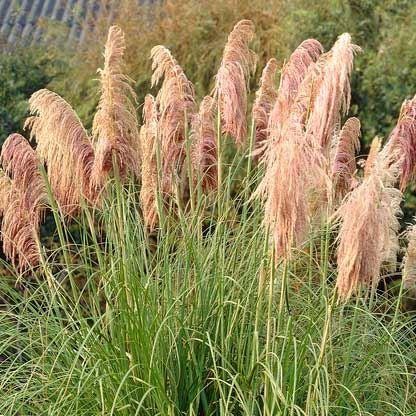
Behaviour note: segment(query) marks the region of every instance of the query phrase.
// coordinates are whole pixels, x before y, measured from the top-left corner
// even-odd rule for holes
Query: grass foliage
[[[47,279],[21,282],[18,289],[12,288],[6,279],[1,280],[4,303],[0,317],[0,415],[291,415],[411,415],[416,405],[414,327],[412,316],[401,313],[398,298],[376,292],[368,299],[358,299],[346,305],[337,303],[332,282],[334,278],[332,229],[316,233],[288,262],[274,265],[262,223],[263,213],[258,201],[246,201],[260,172],[242,179],[250,165],[245,154],[239,151],[230,164],[224,167],[224,186],[218,202],[199,194],[192,207],[180,209],[175,217],[163,216],[158,235],[149,235],[143,226],[138,201],[137,189],[134,185],[122,186],[113,179],[103,210],[98,212],[85,208],[79,218],[79,227],[65,227],[57,210],[52,210],[60,243],[58,248],[45,253],[41,272]],[[71,230],[75,228],[82,230],[77,236]]]

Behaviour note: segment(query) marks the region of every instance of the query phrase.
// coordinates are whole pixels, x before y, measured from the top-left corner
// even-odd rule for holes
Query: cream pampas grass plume
[[[39,228],[43,215],[47,198],[43,179],[39,169],[39,161],[35,152],[25,138],[18,134],[11,134],[3,144],[1,155],[1,161],[6,173],[1,172],[0,181],[2,223],[1,230],[2,230],[3,250],[6,256],[20,272],[37,265],[40,259],[39,244]]]
[[[403,262],[403,267],[402,271],[403,279],[403,287],[408,290],[416,288],[416,225],[412,225],[406,230],[406,234],[408,242],[408,244]]]
[[[94,152],[88,135],[79,118],[69,104],[60,96],[46,89],[42,89],[32,95],[29,101],[31,116],[26,120],[25,128],[30,128],[31,138],[35,138],[37,145],[36,151],[42,162],[46,163],[48,178],[54,195],[64,215],[73,215],[79,210],[81,197],[93,202],[97,199],[98,189],[91,185],[91,174],[94,161]]]
[[[358,118],[352,117],[346,121],[335,142],[333,151],[332,170],[333,185],[336,197],[341,198],[347,194],[352,188],[356,182],[354,179],[354,175],[356,171],[356,167],[355,156],[360,147],[360,122]]]
[[[272,58],[267,63],[263,70],[260,82],[260,88],[256,93],[256,97],[253,106],[252,115],[255,127],[254,149],[262,149],[268,137],[268,125],[270,113],[277,99],[276,77],[277,67],[278,67],[276,59]]]
[[[324,149],[327,149],[334,134],[339,127],[342,115],[346,114],[349,108],[351,91],[350,84],[350,77],[353,66],[354,55],[361,50],[359,47],[351,42],[351,37],[348,33],[344,33],[337,40],[330,51],[322,55],[317,63],[310,85],[310,115],[308,119],[306,129]]]
[[[228,134],[233,137],[237,145],[241,146],[246,139],[247,133],[247,123],[246,119],[247,105],[247,86],[250,73],[254,71],[256,63],[256,55],[248,46],[254,35],[254,24],[249,20],[242,20],[235,25],[232,31],[229,35],[223,54],[222,61],[216,77],[214,95],[218,101],[223,133]]]
[[[381,147],[381,140],[379,137],[375,137],[372,142],[371,144],[369,153],[365,162],[364,169],[364,178],[368,177],[371,173],[376,163]]]
[[[93,172],[93,179],[96,184],[101,185],[109,173],[114,169],[113,160],[117,165],[117,171],[123,180],[129,172],[138,175],[140,167],[140,157],[138,124],[135,105],[136,96],[129,78],[123,74],[123,58],[125,50],[125,41],[123,32],[118,26],[111,26],[109,31],[104,54],[104,68],[99,70],[101,87],[101,95],[93,123],[93,135],[95,143],[95,158]]]
[[[207,96],[201,101],[199,112],[193,119],[191,133],[191,161],[193,178],[196,183],[200,181],[201,187],[204,192],[208,192],[217,188],[217,147],[214,124],[215,114],[215,102],[212,97]]]
[[[385,264],[394,266],[396,262],[397,252],[399,248],[397,232],[399,228],[398,218],[401,214],[400,204],[402,197],[401,192],[392,186],[397,178],[397,171],[386,169],[386,161],[380,151],[369,175],[351,192],[339,209],[336,215],[341,223],[338,239],[339,244],[337,256],[338,266],[337,289],[340,297],[345,300],[363,288],[375,288],[379,281],[381,268]]]
[[[152,232],[156,229],[158,222],[157,199],[158,181],[156,151],[156,146],[158,123],[158,115],[155,100],[152,95],[146,95],[143,112],[144,123],[140,131],[140,137],[142,153],[141,179],[142,183],[140,194],[140,200],[145,226]]]
[[[162,190],[164,194],[174,194],[174,175],[182,170],[185,154],[185,143],[188,125],[195,111],[195,97],[193,85],[187,78],[184,72],[168,49],[163,46],[159,45],[153,48],[151,52],[152,66],[153,71],[152,80],[152,86],[156,85],[163,79],[160,89],[156,97],[156,102],[160,116],[159,117],[159,132],[158,134],[161,145],[161,150],[163,174]]]

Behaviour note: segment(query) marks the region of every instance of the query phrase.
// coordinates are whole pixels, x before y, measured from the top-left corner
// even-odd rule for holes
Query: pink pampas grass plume
[[[39,161],[35,152],[25,138],[18,134],[11,134],[3,144],[1,155],[1,161],[6,172],[1,171],[0,188],[2,196],[0,209],[2,216],[1,231],[2,229],[3,250],[6,256],[21,273],[29,268],[37,266],[40,260],[39,233],[40,224],[42,220],[47,198],[44,182],[39,169]],[[6,177],[6,174],[11,178]]]
[[[270,113],[277,98],[277,89],[275,83],[277,68],[277,63],[276,59],[272,58],[267,63],[263,70],[260,82],[260,88],[256,93],[256,97],[253,106],[252,115],[255,127],[254,149],[261,149],[264,145],[267,139],[268,133],[268,126]]]
[[[256,55],[248,46],[254,36],[254,24],[249,20],[242,20],[234,26],[232,31],[229,35],[224,50],[221,64],[215,79],[214,95],[218,102],[222,126],[222,133],[231,135],[238,146],[242,146],[246,139],[247,135],[247,123],[246,119],[247,105],[247,86],[250,73],[254,71],[256,63]]]
[[[273,157],[269,157],[267,168],[264,177],[254,195],[259,197],[264,201],[265,215],[264,224],[272,236],[276,258],[289,258],[291,254],[291,248],[300,247],[306,240],[310,225],[316,213],[317,195],[321,198],[322,193],[329,196],[330,190],[330,180],[328,176],[325,161],[319,149],[309,140],[304,136],[301,123],[286,124],[282,135],[286,138],[277,143],[273,148]]]
[[[159,117],[159,137],[161,145],[163,176],[162,190],[164,194],[173,194],[175,186],[174,181],[175,174],[180,174],[182,169],[185,155],[185,149],[184,149],[188,125],[195,111],[195,95],[193,85],[187,78],[184,72],[168,49],[160,45],[154,47],[151,52],[152,66],[153,71],[152,80],[152,86],[157,85],[163,79],[160,89],[156,97],[156,102],[160,116]]]
[[[390,157],[392,162],[398,165],[400,173],[399,181],[401,190],[404,191],[410,181],[414,179],[416,170],[416,95],[413,99],[404,101],[402,105],[398,121],[390,136],[384,151],[386,155]]]
[[[323,52],[323,47],[320,42],[314,39],[307,39],[301,43],[291,55],[289,59],[283,68],[278,91],[278,96],[270,116],[269,129],[272,131],[277,129],[279,131],[287,118],[294,102],[296,97],[298,97],[298,102],[303,101],[299,99],[298,94],[302,91],[301,86],[305,81],[305,77],[310,73],[315,63]],[[308,104],[310,98],[305,97]],[[304,97],[304,93],[299,97]],[[278,132],[273,134],[276,136]]]
[[[347,33],[343,33],[337,40],[330,51],[322,55],[316,65],[316,72],[311,81],[311,106],[310,115],[308,119],[306,129],[324,149],[327,149],[333,136],[340,124],[341,116],[346,114],[350,105],[351,88],[350,87],[350,77],[352,70],[354,57],[361,49],[351,41],[351,36]]]
[[[74,215],[79,211],[81,197],[93,203],[97,201],[98,189],[91,184],[91,176],[94,159],[94,152],[90,139],[79,118],[69,104],[60,96],[46,89],[42,89],[33,94],[29,100],[29,106],[32,116],[26,120],[25,127],[30,129],[30,136],[35,138],[37,145],[36,151],[41,161],[46,164],[48,177],[54,195],[63,214],[68,215]]]
[[[400,203],[402,199],[402,195],[400,191],[392,186],[397,179],[397,170],[386,169],[386,163],[381,152],[377,158],[368,176],[364,178],[363,182],[348,195],[336,214],[340,221],[341,225],[338,237],[339,244],[337,253],[338,269],[338,274],[336,286],[340,297],[345,300],[357,293],[362,289],[375,288],[379,281],[381,267],[386,263],[392,265],[396,263],[399,246],[397,233],[399,228],[398,218],[401,214]]]
[[[332,162],[332,175],[334,186],[335,194],[339,199],[346,195],[352,188],[356,182],[354,179],[354,175],[356,171],[356,167],[355,156],[360,147],[360,122],[358,118],[352,117],[347,120],[344,125],[337,138],[334,148],[334,154]]]
[[[215,102],[212,97],[207,96],[201,101],[199,112],[193,119],[191,133],[191,162],[194,179],[196,183],[200,180],[201,188],[206,193],[217,188],[217,147],[214,124],[215,114]]]
[[[95,159],[92,174],[94,183],[101,186],[109,174],[114,168],[113,159],[117,164],[117,169],[120,176],[123,180],[129,172],[138,176],[140,169],[140,157],[138,124],[135,105],[136,95],[131,85],[132,81],[123,73],[123,60],[125,49],[125,41],[123,32],[118,26],[111,26],[109,31],[104,54],[104,68],[99,70],[101,87],[101,95],[93,123],[93,137],[95,141]]]

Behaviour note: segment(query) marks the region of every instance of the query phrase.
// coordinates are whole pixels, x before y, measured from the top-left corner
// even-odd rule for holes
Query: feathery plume
[[[260,82],[260,88],[256,93],[256,97],[253,106],[252,115],[255,126],[255,132],[254,149],[262,149],[267,139],[267,130],[270,113],[277,98],[277,90],[275,84],[275,80],[277,69],[277,63],[276,59],[272,58],[267,63],[263,70]]]
[[[98,192],[97,188],[92,186],[91,179],[92,166],[94,161],[94,152],[87,133],[77,115],[68,103],[60,96],[46,89],[42,89],[33,94],[29,101],[31,116],[25,121],[25,128],[31,128],[30,136],[35,138],[37,145],[36,151],[41,161],[46,163],[49,181],[54,195],[64,215],[74,215],[79,209],[81,196],[92,202],[96,201]]]
[[[161,144],[163,176],[162,191],[166,194],[172,194],[174,191],[174,185],[173,180],[175,172],[182,169],[185,154],[184,147],[188,124],[192,117],[195,111],[195,97],[193,85],[187,78],[184,72],[168,49],[163,46],[159,45],[153,48],[151,52],[152,66],[153,71],[152,80],[152,86],[157,85],[163,77],[163,81],[161,87],[156,97],[156,101],[159,111],[159,136]]]
[[[95,158],[92,175],[94,183],[101,186],[105,178],[113,168],[113,157],[117,165],[118,172],[123,180],[130,171],[138,176],[140,160],[138,124],[135,105],[136,95],[131,85],[131,81],[123,72],[123,57],[125,50],[125,41],[123,32],[118,26],[112,26],[109,30],[104,56],[104,68],[99,70],[101,86],[101,95],[93,123],[93,137],[95,141]]]
[[[416,171],[416,95],[413,99],[404,101],[402,105],[398,121],[395,127],[391,133],[385,149],[385,154],[390,156],[392,163],[398,164],[400,171],[400,189],[404,191],[410,180],[414,178]]]
[[[229,35],[224,50],[221,64],[215,79],[214,95],[218,101],[222,125],[222,130],[223,134],[230,134],[234,139],[237,145],[241,146],[245,141],[247,134],[246,116],[247,106],[247,86],[250,73],[254,71],[256,63],[256,55],[248,46],[254,36],[254,24],[249,20],[242,20],[234,26],[232,31]]]
[[[334,154],[332,164],[332,176],[334,184],[335,195],[342,198],[347,192],[351,190],[354,182],[354,174],[356,170],[355,155],[360,147],[360,143],[359,139],[360,135],[360,122],[358,118],[352,117],[347,120],[344,125],[337,138],[335,145]]]
[[[201,180],[201,187],[204,192],[214,190],[217,186],[217,147],[214,124],[215,112],[215,102],[212,97],[206,96],[202,101],[200,105],[199,113],[195,115],[192,122],[191,137],[191,159],[192,169],[195,181]]]
[[[149,94],[146,96],[143,111],[144,124],[141,128],[140,135],[141,146],[143,159],[141,169],[142,184],[140,194],[140,200],[145,226],[152,232],[155,230],[158,223],[157,198],[158,179],[157,174],[156,146],[158,122],[158,118],[156,105],[154,97]]]
[[[336,215],[341,223],[338,239],[339,243],[337,256],[338,266],[337,290],[341,298],[346,300],[361,288],[375,287],[379,280],[382,263],[395,264],[399,247],[397,234],[399,227],[398,217],[401,213],[400,206],[402,195],[400,191],[393,186],[397,173],[392,170],[385,169],[385,162],[380,152],[370,173],[359,186],[351,192],[339,209]]]
[[[312,91],[310,97],[311,110],[306,129],[325,150],[329,144],[340,123],[341,115],[345,115],[349,109],[351,92],[350,83],[350,77],[353,65],[354,55],[362,50],[351,42],[351,37],[348,33],[344,33],[339,37],[330,51],[322,55],[318,61],[315,69],[315,73],[312,77],[310,87]]]

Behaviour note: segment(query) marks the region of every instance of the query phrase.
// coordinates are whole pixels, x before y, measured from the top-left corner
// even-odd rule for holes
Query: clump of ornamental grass
[[[143,115],[144,123],[140,131],[140,139],[142,152],[141,181],[140,200],[144,223],[150,231],[154,231],[158,223],[157,196],[158,188],[157,159],[157,149],[158,117],[156,105],[154,97],[149,94],[145,98],[143,110]]]
[[[175,194],[175,178],[181,176],[185,155],[185,144],[190,121],[195,113],[195,95],[193,86],[186,76],[184,72],[169,50],[163,46],[159,45],[152,48],[151,55],[153,72],[152,79],[152,87],[162,82],[156,97],[157,110],[159,114],[158,133],[160,144],[162,171],[162,193],[166,196]]]
[[[209,96],[205,96],[200,105],[199,112],[193,117],[191,131],[191,153],[190,157],[191,161],[193,180],[196,185],[200,184],[202,190],[206,193],[217,188],[218,171],[217,166],[217,147],[216,134],[214,125],[216,108],[214,99]]]
[[[82,199],[95,203],[99,194],[99,188],[93,184],[91,180],[94,161],[94,152],[90,138],[81,121],[75,112],[67,102],[57,94],[46,89],[42,89],[33,94],[29,101],[29,106],[32,116],[27,119],[24,127],[30,129],[30,137],[35,139],[37,144],[36,152],[42,163],[46,164],[48,178],[55,198],[63,214],[72,216],[79,212],[80,204]]]
[[[4,143],[1,152],[1,162],[5,172],[1,171],[0,191],[2,196],[0,209],[2,217],[1,229],[3,244],[3,251],[18,271],[22,272],[39,264],[40,260],[39,227],[44,215],[47,197],[44,180],[39,169],[40,162],[35,152],[25,138],[18,134],[11,134]]]
[[[94,117],[92,133],[95,143],[95,157],[92,175],[96,185],[101,185],[107,176],[116,169],[118,174],[123,181],[128,173],[135,174],[138,178],[140,169],[140,156],[138,124],[135,105],[136,96],[130,80],[123,72],[123,58],[126,49],[124,35],[121,29],[113,25],[109,30],[104,55],[104,68],[99,70],[101,87],[101,94],[97,111]],[[117,168],[113,167],[114,162]]]
[[[221,119],[222,133],[230,135],[238,146],[242,146],[246,140],[247,136],[247,122],[246,118],[247,106],[247,86],[250,75],[255,70],[256,62],[256,54],[249,48],[249,44],[254,36],[254,24],[249,20],[242,20],[234,26],[232,31],[229,35],[224,50],[219,70],[215,78],[214,96],[218,102],[218,107]]]

